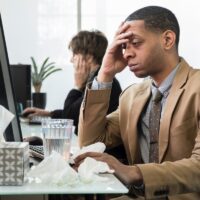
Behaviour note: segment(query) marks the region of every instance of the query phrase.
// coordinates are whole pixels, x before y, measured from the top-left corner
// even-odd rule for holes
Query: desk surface
[[[63,187],[52,185],[48,185],[50,186],[39,184],[25,184],[22,186],[0,186],[0,195],[20,195],[35,194],[33,195],[40,194],[119,194],[126,193],[129,191],[128,190],[114,175],[110,174],[105,174],[101,176],[103,176],[108,178],[108,180],[104,182],[95,182],[88,184],[81,184],[81,183],[77,185],[72,187],[68,186],[61,186]]]
[[[0,186],[0,195],[12,195],[41,194],[118,194],[127,193],[128,189],[112,174],[104,174],[100,176],[108,177],[108,181],[100,182],[93,182],[89,184],[81,184],[81,183],[73,187],[67,186],[61,186],[63,187],[53,185],[31,184],[26,183],[22,186]],[[32,136],[42,136],[41,133],[41,126],[37,125],[30,125],[23,123],[21,123],[22,133],[23,131],[23,137]],[[75,134],[73,137],[72,147],[76,149],[77,148],[78,148],[77,140],[77,136]]]

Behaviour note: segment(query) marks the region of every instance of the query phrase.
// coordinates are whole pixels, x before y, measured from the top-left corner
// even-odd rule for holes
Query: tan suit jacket
[[[192,68],[182,59],[171,88],[165,106],[160,126],[159,139],[159,164],[152,163],[148,164],[140,164],[140,151],[138,139],[139,132],[137,127],[141,113],[150,96],[151,90],[150,91],[151,80],[144,81],[140,84],[133,85],[126,89],[121,95],[118,109],[106,117],[106,112],[108,107],[109,101],[110,90],[93,90],[87,89],[81,110],[79,126],[79,140],[81,147],[98,141],[102,141],[107,145],[113,147],[122,143],[124,144],[130,165],[137,164],[142,173],[145,185],[145,197],[148,199],[155,199],[167,195],[169,199],[180,200],[200,200],[200,70]]]

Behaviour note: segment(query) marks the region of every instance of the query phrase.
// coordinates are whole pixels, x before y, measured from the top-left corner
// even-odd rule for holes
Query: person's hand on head
[[[32,118],[34,116],[48,116],[46,117],[50,116],[50,112],[43,109],[33,107],[29,107],[25,109],[22,113],[22,117]]]
[[[121,72],[127,65],[128,64],[126,60],[124,59],[123,54],[123,45],[127,43],[132,35],[132,32],[126,30],[131,26],[128,24],[123,22],[119,27],[116,33],[113,41],[109,47],[108,48],[104,56],[101,68],[98,75],[97,80],[100,82],[111,82],[115,75],[117,73]]]
[[[82,90],[85,87],[87,80],[89,76],[90,70],[90,59],[89,57],[87,61],[87,55],[86,57],[82,56],[84,55],[78,54],[76,55],[75,55],[73,60],[74,68],[74,80],[75,88],[80,89],[78,90]]]

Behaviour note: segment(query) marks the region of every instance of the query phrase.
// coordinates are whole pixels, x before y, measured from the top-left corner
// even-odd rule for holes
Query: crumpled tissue
[[[3,135],[4,132],[7,127],[14,117],[14,115],[9,111],[1,105],[0,106],[0,142],[4,142],[5,141]]]
[[[51,155],[43,160],[40,164],[33,168],[29,171],[28,176],[29,183],[37,183],[54,184],[58,186],[68,185],[70,186],[74,186],[80,183],[86,184],[88,183],[100,181],[107,181],[108,179],[109,178],[99,176],[98,174],[108,172],[108,173],[112,173],[115,171],[110,169],[106,162],[96,161],[95,159],[88,157],[83,161],[78,168],[77,172],[67,163],[59,153],[53,151]],[[82,153],[94,151],[97,152],[101,152],[105,150],[105,145],[102,143],[97,143],[93,144],[86,147],[83,148],[85,149],[80,150],[73,156],[74,158]]]
[[[71,157],[69,162],[72,164],[74,164],[74,159],[78,156],[84,153],[89,152],[97,152],[102,153],[104,152],[106,148],[105,144],[101,142],[96,142],[98,143],[90,144],[92,145],[85,146],[75,152],[74,153]]]
[[[105,181],[109,180],[105,177],[102,177],[97,174],[104,173],[114,173],[114,170],[110,169],[107,163],[101,161],[97,161],[94,159],[90,157],[87,157],[81,165],[79,166],[78,171],[79,177],[81,181],[85,183],[89,183],[93,181]]]
[[[107,179],[108,178],[99,176],[98,174],[107,172],[110,173],[114,173],[114,170],[111,170],[107,164],[107,163],[99,161],[96,160],[90,157],[88,157],[83,161],[85,162],[81,163],[78,169],[78,172],[80,180],[85,183],[89,183],[93,181],[107,181]],[[82,148],[73,154],[70,160],[70,164],[74,164],[74,159],[78,156],[84,153],[89,152],[97,152],[102,153],[104,152],[106,148],[105,144],[101,142],[99,142],[86,146],[82,147]]]
[[[36,166],[32,167],[27,176],[28,176],[29,183],[37,183],[54,184],[60,186],[64,185],[68,185],[72,186],[77,184],[79,181],[78,177],[78,173],[72,168],[69,165],[63,158],[60,154],[54,151],[53,151],[51,155],[50,156],[46,158]]]

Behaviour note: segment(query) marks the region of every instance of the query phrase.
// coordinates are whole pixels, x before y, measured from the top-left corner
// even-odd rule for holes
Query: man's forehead
[[[129,21],[125,22],[125,24],[129,24],[129,26],[126,30],[125,32],[131,31],[133,34],[133,36],[131,37],[142,35],[147,32],[147,29],[145,27],[144,20],[132,20],[134,21]]]
[[[130,28],[129,26],[129,29],[139,29],[137,28],[141,29],[145,29],[145,27],[144,20],[133,20],[131,21],[126,21],[125,24],[129,24]]]

